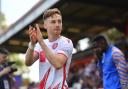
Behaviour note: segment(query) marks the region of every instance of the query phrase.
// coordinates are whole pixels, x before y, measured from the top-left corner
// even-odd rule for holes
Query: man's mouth
[[[54,31],[59,31],[59,29],[54,29]]]

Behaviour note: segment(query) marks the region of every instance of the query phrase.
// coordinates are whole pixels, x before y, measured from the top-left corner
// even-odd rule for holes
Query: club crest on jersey
[[[58,43],[54,43],[52,46],[53,49],[56,49],[58,47]]]

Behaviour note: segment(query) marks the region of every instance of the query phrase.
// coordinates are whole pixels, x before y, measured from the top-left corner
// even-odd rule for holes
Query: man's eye
[[[51,21],[51,23],[55,23],[55,21]]]
[[[58,19],[58,23],[61,23],[63,21],[59,20]]]

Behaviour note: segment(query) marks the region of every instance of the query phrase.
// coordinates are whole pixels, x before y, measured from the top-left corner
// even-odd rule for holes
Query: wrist
[[[40,40],[38,41],[40,45],[45,43],[44,42],[43,40],[42,40]]]
[[[29,49],[34,50],[35,44],[33,44],[30,42],[29,41],[28,47]]]
[[[44,41],[40,41],[39,43],[42,48],[45,49],[46,47],[46,43],[45,45]]]

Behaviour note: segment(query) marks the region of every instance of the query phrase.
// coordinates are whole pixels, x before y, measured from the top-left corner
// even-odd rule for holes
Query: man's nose
[[[57,21],[55,25],[58,26],[59,26],[59,23]]]

